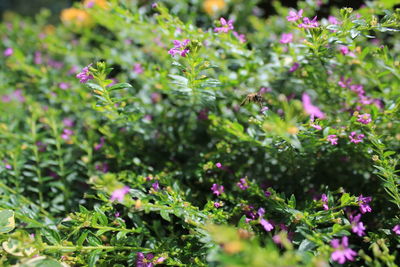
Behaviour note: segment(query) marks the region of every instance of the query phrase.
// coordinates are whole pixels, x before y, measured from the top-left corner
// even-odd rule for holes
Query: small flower
[[[224,187],[223,185],[219,185],[214,183],[212,187],[211,188],[211,189],[213,193],[214,194],[218,196],[224,193]]]
[[[174,56],[177,54],[178,54],[183,57],[185,57],[190,51],[187,47],[190,42],[190,40],[189,39],[185,39],[184,41],[175,40],[173,41],[174,45],[174,47],[169,50],[168,53],[173,56]]]
[[[71,137],[74,133],[71,129],[66,129],[68,128],[64,129],[63,130],[63,131],[61,135],[61,138],[65,140],[65,141],[69,141]]]
[[[42,55],[40,51],[36,51],[34,55],[34,63],[37,65],[42,64]]]
[[[309,95],[305,93],[303,93],[302,97],[303,107],[307,114],[314,116],[318,118],[324,118],[325,116],[325,115],[319,108],[315,106],[311,103],[311,99]]]
[[[343,88],[345,88],[349,87],[352,80],[353,79],[349,78],[345,80],[344,77],[341,77],[339,82],[338,83],[339,86]]]
[[[400,224],[396,225],[392,228],[392,230],[395,234],[400,235]]]
[[[73,119],[68,118],[64,118],[62,122],[64,123],[62,124],[66,127],[70,127],[71,129],[74,125],[74,123]]]
[[[337,18],[335,17],[330,15],[329,17],[328,15],[328,21],[330,24],[337,25],[341,23],[337,20]]]
[[[213,204],[215,208],[218,208],[222,206],[222,202],[214,202],[214,204]]]
[[[80,83],[85,83],[89,80],[93,79],[94,77],[90,74],[89,67],[93,64],[89,64],[89,65],[83,68],[81,72],[76,75],[76,78],[80,79]]]
[[[58,87],[63,90],[66,90],[70,88],[70,84],[65,82],[62,82],[58,84]]]
[[[140,252],[138,252],[137,255],[136,263],[136,267],[152,267],[154,266],[153,261],[154,255],[151,253],[144,255],[144,253]]]
[[[237,184],[238,187],[242,190],[246,190],[248,187],[249,189],[249,187],[248,183],[247,178],[241,178]]]
[[[360,195],[358,198],[359,205],[361,213],[363,214],[372,211],[371,207],[368,204],[370,201],[371,203],[372,197],[363,197],[363,195]]]
[[[268,221],[264,219],[262,219],[261,218],[260,223],[263,227],[265,230],[265,231],[269,232],[274,229],[274,226]]]
[[[331,145],[337,145],[338,143],[338,137],[335,135],[328,135],[327,137],[327,141],[331,143]]]
[[[234,29],[233,22],[233,20],[229,20],[227,21],[223,18],[221,16],[220,21],[221,27],[218,27],[214,28],[214,32],[219,32],[219,33],[223,32],[224,33],[228,33],[229,31]]]
[[[12,55],[14,51],[13,52],[13,48],[6,48],[3,53],[4,56],[7,57],[11,56]]]
[[[233,34],[241,43],[245,43],[246,42],[246,38],[244,34],[239,34],[238,32],[234,31]]]
[[[350,51],[348,47],[346,46],[341,46],[340,49],[339,49],[343,56],[344,55],[348,55],[346,54],[350,53]]]
[[[262,113],[264,113],[270,109],[266,106],[263,106],[260,111]]]
[[[358,117],[357,121],[362,123],[364,124],[368,124],[372,121],[371,116],[370,114],[366,113],[367,114],[362,114],[358,115]]]
[[[345,235],[342,239],[342,243],[340,244],[338,239],[334,239],[331,241],[331,245],[335,250],[331,255],[331,259],[334,261],[338,262],[340,264],[344,264],[347,260],[350,261],[354,261],[354,257],[357,256],[357,253],[348,247],[348,239]]]
[[[291,73],[297,70],[300,66],[301,65],[297,62],[295,62],[295,64],[294,62],[292,66],[289,70],[290,74]]]
[[[329,208],[328,203],[328,199],[326,194],[322,194],[321,197],[321,202],[322,200],[324,210],[328,210]]]
[[[151,7],[154,9],[158,7],[158,4],[156,3],[152,3]]]
[[[159,182],[157,181],[152,184],[152,188],[156,191],[159,191],[160,189]]]
[[[144,71],[144,70],[140,63],[135,63],[133,69],[134,72],[139,75],[140,73],[141,75]]]
[[[304,17],[303,19],[303,23],[301,23],[297,26],[300,28],[308,29],[309,28],[315,28],[319,26],[317,19],[317,17],[314,17],[311,21],[308,17]]]
[[[353,233],[356,233],[360,237],[366,234],[364,232],[365,230],[366,229],[363,223],[363,222],[360,221],[361,215],[362,214],[359,214],[355,216],[356,217],[350,216],[350,220],[352,225],[352,229]]]
[[[348,136],[350,140],[350,143],[354,143],[356,144],[362,142],[363,138],[365,137],[364,134],[356,134],[356,132],[352,131],[354,132],[350,132],[352,133]]]
[[[104,146],[105,142],[105,137],[101,137],[99,143],[95,145],[94,150],[97,151],[99,150]]]
[[[217,168],[222,168],[222,164],[219,162],[217,162],[216,165]]]
[[[128,186],[125,186],[119,189],[114,190],[110,198],[110,201],[119,200],[117,201],[122,202],[126,194],[128,194],[130,189]]]
[[[268,191],[265,191],[264,194],[264,196],[268,198],[269,197],[270,197],[272,193]]]
[[[293,34],[291,33],[283,33],[281,36],[280,43],[284,44],[291,43],[293,39]]]
[[[296,21],[302,18],[303,10],[304,9],[300,9],[297,13],[294,9],[294,11],[289,11],[289,16],[286,17],[287,21]]]
[[[322,130],[322,127],[319,125],[318,125],[311,123],[311,125],[310,123],[311,127],[315,128],[317,130]]]

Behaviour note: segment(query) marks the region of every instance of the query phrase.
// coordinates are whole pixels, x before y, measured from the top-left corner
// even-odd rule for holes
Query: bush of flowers
[[[398,266],[400,262],[400,180],[399,176],[400,128],[400,11],[393,0],[371,1],[357,9],[345,7],[331,7],[328,16],[317,16],[329,1],[299,1],[295,9],[285,7],[276,1],[272,2],[274,14],[265,18],[256,0],[242,1],[235,0],[171,1],[87,0],[61,12],[59,25],[48,24],[50,13],[45,10],[33,18],[23,18],[7,12],[0,26],[1,48],[0,65],[0,266],[139,266],[341,266]]]

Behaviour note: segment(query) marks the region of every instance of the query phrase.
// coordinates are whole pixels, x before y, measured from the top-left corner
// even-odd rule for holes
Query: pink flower
[[[344,77],[341,77],[339,82],[338,83],[339,86],[343,88],[345,88],[349,87],[352,80],[353,79],[349,78],[345,80]]]
[[[345,235],[342,239],[342,244],[340,244],[338,239],[333,239],[331,242],[332,247],[336,250],[331,254],[331,259],[334,261],[338,262],[340,264],[344,264],[347,260],[350,261],[354,261],[354,257],[357,256],[357,253],[348,247],[348,239]]]
[[[340,49],[340,53],[341,51],[342,55],[348,55],[346,54],[350,53],[350,51],[348,47],[346,46],[341,46]]]
[[[261,108],[260,112],[263,113],[269,110],[270,109],[266,106],[265,106]]]
[[[300,28],[308,29],[309,28],[315,28],[319,26],[316,15],[311,21],[308,17],[304,17],[303,19],[303,23],[301,23],[297,26]]]
[[[329,209],[328,204],[328,199],[326,195],[327,194],[322,194],[321,197],[321,202],[322,200],[324,210],[328,210]]]
[[[354,132],[350,132],[352,133],[348,136],[350,140],[350,143],[354,143],[356,144],[362,142],[363,138],[365,137],[364,134],[356,134],[356,132],[352,131]]]
[[[190,51],[187,47],[190,42],[190,40],[189,39],[185,39],[184,41],[175,40],[173,41],[174,45],[174,47],[169,50],[168,53],[173,56],[174,56],[177,54],[178,54],[183,57],[185,57]]]
[[[211,189],[213,193],[214,194],[218,196],[224,193],[224,186],[220,185],[214,183],[212,187],[211,188]]]
[[[330,15],[328,18],[328,22],[331,24],[336,25],[340,24],[340,23],[337,19],[336,17]]]
[[[312,127],[316,129],[317,130],[322,130],[322,127],[319,125],[313,124],[312,122],[311,127]]]
[[[117,201],[122,202],[126,194],[128,194],[130,189],[128,186],[125,186],[119,189],[114,190],[110,198],[110,201],[119,200]]]
[[[34,55],[34,63],[38,65],[41,64],[42,64],[42,55],[40,51],[36,51]]]
[[[95,5],[95,1],[93,0],[88,2],[87,1],[86,8],[91,8]]]
[[[289,70],[290,73],[291,71],[291,73],[295,71],[299,68],[300,64],[297,62],[295,62]]]
[[[4,56],[7,57],[11,56],[12,55],[14,51],[13,52],[13,48],[6,48],[3,53]]]
[[[245,189],[249,188],[248,182],[246,178],[241,178],[237,184],[238,187],[242,190],[247,190]]]
[[[152,184],[152,188],[156,191],[159,191],[160,189],[159,182],[157,181]]]
[[[400,235],[400,224],[396,225],[395,225],[392,230],[395,234]]]
[[[104,145],[105,143],[105,137],[101,137],[100,140],[100,142],[99,143],[95,145],[94,150],[97,151],[101,149]]]
[[[293,34],[291,33],[283,33],[281,36],[280,43],[284,44],[291,43],[293,39]]]
[[[361,213],[363,214],[368,212],[372,212],[372,210],[368,203],[371,202],[372,198],[373,197],[363,197],[362,193],[358,198],[359,205]]]
[[[360,221],[361,215],[362,214],[359,214],[355,216],[356,217],[350,216],[350,220],[352,225],[352,229],[353,233],[356,233],[360,237],[366,234],[364,232],[365,230],[366,229],[363,223],[363,222]]]
[[[371,116],[370,114],[366,113],[367,114],[362,114],[358,115],[358,117],[357,121],[362,123],[364,124],[368,124],[372,121]]]
[[[74,125],[74,121],[72,119],[68,118],[64,118],[63,121],[62,120],[64,126],[67,127],[68,127],[72,128]]]
[[[68,128],[64,129],[63,130],[63,131],[61,135],[61,138],[65,140],[65,141],[69,141],[71,138],[71,136],[75,133],[70,129],[66,129]]]
[[[295,10],[293,11],[289,11],[289,16],[288,16],[285,18],[289,21],[296,21],[302,18],[303,10],[304,9],[302,9],[297,12]]]
[[[268,221],[264,219],[262,219],[261,218],[260,223],[263,227],[265,230],[265,231],[269,232],[274,229],[274,226]]]
[[[239,34],[238,32],[234,31],[233,34],[241,43],[245,43],[246,42],[246,38],[244,34]]]
[[[227,21],[223,18],[221,16],[220,21],[221,27],[218,27],[214,28],[214,32],[219,32],[228,33],[229,31],[234,29],[233,22],[233,20],[229,20]]]
[[[217,208],[221,207],[222,205],[222,203],[220,202],[214,202],[214,207]]]
[[[93,79],[94,77],[90,74],[89,69],[89,67],[93,64],[89,64],[89,65],[83,68],[81,72],[76,75],[76,78],[80,79],[80,83],[85,83],[89,80]]]
[[[144,71],[144,70],[141,65],[140,63],[135,63],[133,69],[136,74],[138,74],[138,75],[143,73]]]
[[[70,88],[70,85],[69,84],[65,82],[62,82],[58,84],[59,88],[63,90],[66,90]]]
[[[309,95],[305,93],[303,93],[302,97],[303,107],[306,113],[312,116],[314,116],[321,119],[325,117],[325,115],[319,108],[315,106],[311,103],[311,99]]]
[[[222,168],[222,164],[219,162],[217,163],[216,164],[217,169],[218,168]]]
[[[331,145],[337,145],[338,143],[338,137],[335,135],[328,135],[327,137],[327,141],[331,143]]]

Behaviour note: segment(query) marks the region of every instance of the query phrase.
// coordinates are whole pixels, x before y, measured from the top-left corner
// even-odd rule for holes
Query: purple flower
[[[229,20],[227,21],[223,18],[221,16],[220,21],[221,27],[218,27],[214,28],[214,32],[219,32],[228,33],[229,31],[234,29],[233,22],[233,20]]]
[[[339,86],[343,88],[345,88],[349,87],[352,80],[353,79],[349,78],[345,80],[344,77],[341,77],[339,82],[338,83]]]
[[[310,123],[311,127],[315,128],[317,130],[322,130],[322,127],[319,125],[318,125],[311,123],[311,125]]]
[[[269,191],[265,191],[264,194],[266,198],[267,196],[267,198],[271,196],[271,192]]]
[[[210,110],[206,109],[202,109],[201,111],[200,109],[198,116],[196,117],[200,120],[208,120],[208,111]]]
[[[156,191],[159,191],[160,189],[159,182],[157,181],[152,184],[152,188]]]
[[[100,140],[100,142],[99,143],[95,145],[94,150],[97,151],[101,149],[104,145],[105,143],[105,137],[101,137]]]
[[[280,43],[284,44],[291,43],[293,39],[293,34],[291,33],[283,33],[281,36]]]
[[[371,202],[372,198],[373,197],[363,197],[362,193],[358,198],[359,205],[361,213],[363,214],[368,212],[372,212],[372,210],[368,203]]]
[[[263,113],[269,110],[270,109],[266,106],[263,106],[260,111],[262,113]]]
[[[42,64],[42,55],[40,51],[36,51],[34,55],[34,63],[38,65],[41,64]]]
[[[152,259],[153,261],[154,255],[151,253],[145,255],[141,252],[138,252],[137,255],[136,263],[136,267],[153,267],[154,265]]]
[[[89,67],[93,64],[89,64],[89,65],[83,68],[81,72],[76,75],[76,78],[80,79],[80,83],[85,83],[89,80],[93,79],[94,77],[90,74]]]
[[[295,62],[289,70],[290,74],[291,73],[295,71],[299,68],[300,64],[297,62]]]
[[[86,8],[91,8],[95,5],[95,1],[93,0],[86,3]]]
[[[134,72],[139,75],[140,73],[141,75],[144,71],[144,70],[140,63],[135,63],[133,69]]]
[[[216,165],[217,168],[222,168],[222,164],[219,162],[217,162]]]
[[[95,166],[96,170],[103,172],[103,173],[107,173],[109,169],[109,165],[108,164],[104,162],[105,163],[97,164]]]
[[[357,121],[362,123],[364,124],[368,124],[372,121],[371,116],[370,114],[366,113],[367,114],[362,114],[358,115],[358,117]]]
[[[392,230],[395,234],[400,235],[400,224],[396,225],[392,228]]]
[[[239,34],[238,32],[234,31],[233,34],[241,43],[245,43],[246,42],[246,38],[244,34]]]
[[[190,42],[190,40],[189,39],[185,39],[184,41],[175,40],[173,41],[174,45],[174,47],[169,50],[168,53],[173,56],[174,56],[177,54],[182,55],[180,56],[185,57],[190,51],[187,47]]]
[[[309,28],[315,28],[319,26],[316,15],[311,21],[308,17],[304,17],[303,19],[303,23],[301,23],[297,26],[300,28],[308,29]]]
[[[268,221],[264,219],[261,219],[260,222],[261,226],[262,225],[265,230],[265,231],[270,232],[273,228],[274,230],[274,226]]]
[[[224,193],[224,186],[220,185],[214,183],[212,187],[211,188],[211,189],[213,193],[214,194],[218,196]]]
[[[63,90],[66,90],[70,88],[70,84],[65,82],[62,82],[58,84],[59,88]]]
[[[327,137],[327,141],[331,143],[331,145],[337,145],[338,143],[338,137],[335,135],[328,135]]]
[[[65,140],[65,141],[69,141],[71,137],[74,133],[71,129],[66,128],[64,129],[63,130],[63,131],[61,135],[61,138]]]
[[[247,178],[241,178],[237,184],[238,187],[242,190],[246,190],[248,187],[249,189],[249,187],[248,183]]]
[[[339,49],[343,56],[344,55],[348,55],[346,54],[350,53],[350,51],[348,47],[346,46],[341,46],[340,49]]]
[[[348,136],[350,140],[350,143],[354,143],[356,144],[362,142],[363,138],[365,137],[364,134],[356,134],[356,132],[352,131],[354,132],[350,132],[352,133]]]
[[[297,13],[294,9],[294,11],[289,11],[289,15],[285,18],[289,21],[296,21],[302,18],[303,10],[304,9],[300,9]]]
[[[220,202],[214,202],[214,207],[217,208],[221,207],[222,205],[222,203]]]
[[[305,93],[303,93],[302,97],[303,107],[307,114],[314,116],[318,118],[324,118],[325,116],[323,112],[317,107],[315,106],[311,103],[311,99],[309,95]]]
[[[350,261],[354,261],[354,257],[358,254],[357,253],[348,247],[348,239],[345,235],[342,239],[342,243],[340,244],[338,239],[334,239],[331,241],[331,245],[335,250],[331,255],[331,259],[334,261],[338,262],[340,264],[344,264],[347,260]]]
[[[353,233],[356,233],[360,237],[366,234],[364,232],[365,230],[366,229],[363,223],[363,222],[360,221],[361,215],[362,214],[359,214],[355,216],[356,217],[350,216],[350,220],[352,225],[352,229]]]
[[[321,202],[322,200],[324,210],[328,210],[329,208],[328,203],[328,199],[326,194],[322,194],[321,197]]]
[[[125,186],[121,188],[113,191],[111,197],[110,196],[110,201],[119,200],[117,201],[122,202],[126,194],[128,194],[130,189],[128,186]]]
[[[328,15],[328,21],[330,24],[337,25],[341,23],[337,20],[337,18],[335,17],[330,15],[329,17]]]
[[[68,118],[64,118],[63,121],[62,120],[64,126],[67,127],[73,127],[74,125],[74,121],[72,119]]]
[[[36,145],[37,147],[39,152],[43,152],[46,151],[47,145],[40,141],[38,141],[37,143],[36,141]]]
[[[6,48],[3,53],[4,56],[7,57],[11,56],[12,55],[14,51],[13,52],[13,48]]]
[[[151,7],[154,9],[157,8],[158,4],[156,3],[152,3]]]

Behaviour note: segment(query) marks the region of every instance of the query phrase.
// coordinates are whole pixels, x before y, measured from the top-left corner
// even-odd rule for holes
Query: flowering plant
[[[0,220],[1,266],[291,266],[396,266],[400,264],[400,188],[399,166],[400,136],[400,78],[399,48],[400,12],[393,1],[369,1],[359,8],[331,7],[329,14],[321,17],[328,1],[299,1],[295,9],[273,2],[274,15],[265,18],[255,1],[201,1],[167,0],[158,2],[86,0],[61,13],[61,24],[48,25],[49,11],[44,11],[33,19],[10,15],[1,23],[0,90]]]

